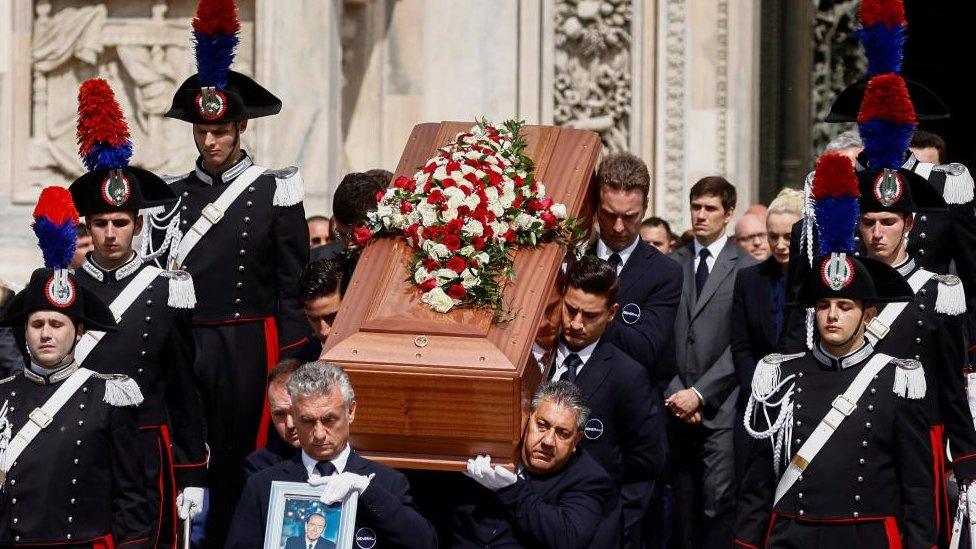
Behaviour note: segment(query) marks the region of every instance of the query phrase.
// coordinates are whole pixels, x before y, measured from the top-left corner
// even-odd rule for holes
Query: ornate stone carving
[[[664,74],[664,86],[660,92],[663,104],[663,118],[660,123],[664,125],[660,146],[662,162],[656,168],[664,176],[659,179],[659,189],[663,183],[663,192],[658,194],[661,207],[660,212],[673,226],[681,226],[683,222],[682,214],[685,210],[685,169],[686,65],[686,9],[685,0],[667,0],[660,5],[664,28],[664,62],[661,68]]]
[[[554,107],[553,119],[555,123],[600,132],[605,149],[611,152],[625,151],[630,149],[632,98],[632,30],[633,0],[556,0],[555,5],[555,43]]]
[[[832,138],[851,126],[844,124],[829,124],[821,122],[826,116],[836,96],[843,88],[866,74],[866,61],[860,44],[853,32],[858,27],[857,14],[861,0],[809,0],[814,3],[816,14],[814,29],[814,59],[812,79],[812,101],[815,123],[812,129],[812,158],[817,158]]]
[[[186,124],[162,118],[169,107],[175,87],[194,71],[189,15],[194,13],[197,0],[153,0],[144,14],[125,0],[112,0],[95,3],[79,0],[58,3],[55,11],[50,0],[37,0],[34,5],[34,21],[31,48],[32,89],[29,161],[31,182],[42,185],[65,184],[85,171],[77,155],[75,124],[78,86],[87,78],[103,77],[112,85],[126,115],[135,148],[133,163],[160,173],[179,173],[188,170],[196,156]],[[244,17],[254,13],[252,1],[240,2],[242,18],[242,40],[234,69],[247,74],[253,74],[253,23]],[[184,15],[180,17],[168,17],[170,11]]]

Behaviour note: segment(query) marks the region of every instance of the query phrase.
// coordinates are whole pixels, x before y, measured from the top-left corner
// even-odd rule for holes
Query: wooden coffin
[[[470,456],[489,452],[498,463],[514,465],[529,400],[543,376],[531,353],[533,341],[565,250],[556,244],[517,251],[514,262],[517,277],[505,290],[516,317],[506,324],[492,324],[490,312],[459,308],[444,314],[428,309],[420,300],[420,292],[406,280],[410,248],[403,239],[384,238],[373,241],[363,251],[326,344],[322,358],[341,365],[350,375],[359,404],[352,430],[352,446],[362,454],[395,467],[427,469],[461,470]],[[546,126],[528,126],[523,130],[528,142],[527,153],[536,164],[536,177],[544,182],[551,197],[566,205],[569,216],[591,216],[594,169],[600,150],[600,139],[594,132]],[[412,176],[437,150],[473,124],[465,122],[422,123],[413,129],[395,174]]]

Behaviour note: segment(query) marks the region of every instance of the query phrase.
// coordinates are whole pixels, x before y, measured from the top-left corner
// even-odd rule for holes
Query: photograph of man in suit
[[[736,274],[740,269],[756,264],[755,260],[728,238],[728,227],[736,205],[736,189],[722,177],[704,177],[691,188],[689,200],[694,241],[670,255],[683,269],[683,286],[674,329],[675,353],[677,372],[666,390],[666,403],[672,414],[671,441],[677,523],[675,534],[680,548],[730,546],[732,539],[731,526],[734,508],[733,433],[738,385],[730,346],[731,340],[730,317]]]
[[[321,513],[317,512],[309,515],[305,522],[304,529],[304,535],[290,537],[285,544],[285,549],[335,549],[336,546],[334,542],[324,538],[323,536],[328,524],[326,516]]]

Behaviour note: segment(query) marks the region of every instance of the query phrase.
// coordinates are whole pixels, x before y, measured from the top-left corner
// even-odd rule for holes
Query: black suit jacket
[[[257,449],[245,458],[244,467],[245,476],[249,477],[255,473],[259,472],[284,461],[289,460],[299,454],[299,450],[297,450],[282,441],[275,431],[273,436],[269,432],[268,441],[265,447]]]
[[[580,371],[576,381],[592,412],[584,428],[584,436],[580,444],[607,472],[617,485],[657,479],[663,471],[667,446],[662,397],[658,391],[652,391],[645,372],[642,366],[611,343],[601,339],[593,353]],[[551,367],[550,376],[556,369]]]
[[[349,456],[345,471],[361,475],[375,474],[368,487],[359,497],[356,521],[357,536],[367,531],[375,536],[377,547],[437,548],[437,536],[431,524],[417,512],[413,504],[406,477],[392,468],[367,460],[353,451]],[[265,533],[272,481],[307,482],[308,474],[299,454],[291,459],[280,463],[251,476],[247,481],[232,522],[225,547],[229,549],[262,548]]]
[[[299,536],[294,536],[286,540],[285,549],[308,549],[304,535]],[[316,540],[314,545],[314,549],[335,549],[336,546],[334,542],[321,537]]]
[[[592,542],[597,528],[609,513],[616,500],[616,490],[610,478],[600,465],[583,450],[578,450],[561,471],[547,476],[537,476],[524,470],[516,483],[495,492],[487,489],[470,479],[465,479],[468,487],[462,495],[463,501],[457,506],[454,517],[454,535],[451,546],[457,548],[589,549],[602,546]]]
[[[734,363],[740,386],[739,401],[742,406],[748,399],[753,372],[758,361],[776,350],[777,341],[771,308],[771,288],[773,281],[780,273],[780,265],[773,256],[762,263],[741,270],[737,275],[734,289],[731,322],[732,337],[731,346]],[[784,310],[783,324],[780,331],[785,330],[786,311]]]
[[[609,327],[604,337],[647,369],[656,385],[664,386],[673,374],[670,370],[671,360],[661,360],[673,337],[673,326],[681,294],[682,276],[681,268],[647,243],[639,239],[637,245],[620,272],[617,299],[620,306],[616,317]],[[590,252],[595,255],[595,245]]]

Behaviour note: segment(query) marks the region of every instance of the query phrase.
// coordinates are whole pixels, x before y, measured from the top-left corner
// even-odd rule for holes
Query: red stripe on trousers
[[[951,538],[951,527],[949,519],[949,505],[946,487],[946,477],[944,445],[943,443],[944,429],[942,425],[930,426],[930,441],[933,457],[933,475],[936,528],[937,533],[942,530],[946,540]]]
[[[886,517],[884,521],[885,529],[889,544],[889,549],[902,549],[902,543],[897,521],[895,517]]]
[[[272,369],[277,362],[279,353],[278,340],[278,334],[275,319],[271,317],[263,319],[264,325],[264,329],[266,349],[267,369],[268,373]],[[256,443],[256,448],[263,448],[266,444],[270,417],[269,406],[267,396],[267,390],[265,390],[265,395]]]

